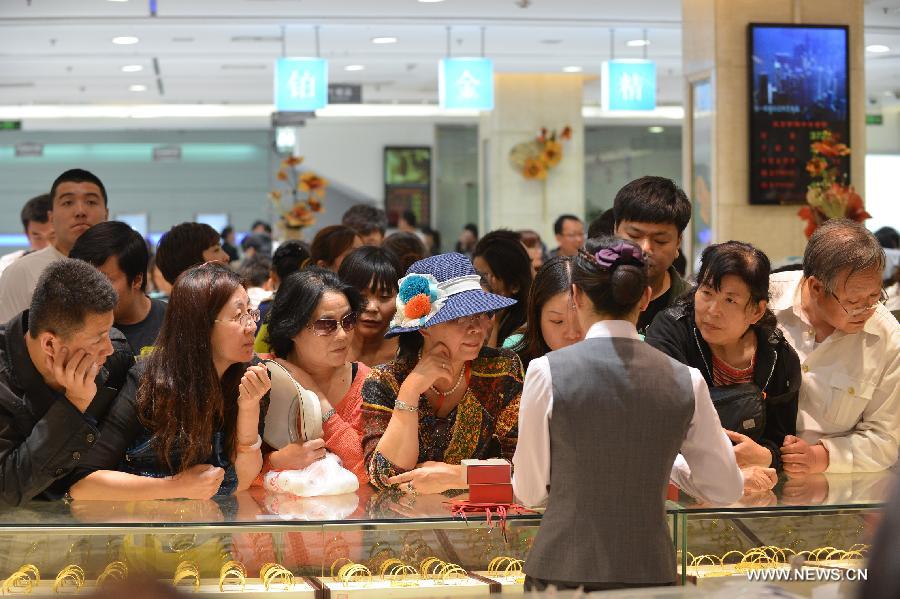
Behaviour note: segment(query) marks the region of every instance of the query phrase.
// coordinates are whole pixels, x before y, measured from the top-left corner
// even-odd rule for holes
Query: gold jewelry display
[[[35,585],[40,581],[40,574],[38,568],[32,564],[25,564],[7,578],[2,585],[2,594],[32,594]]]
[[[704,566],[722,569],[703,571],[703,577],[729,576],[754,570],[782,567],[787,565],[791,556],[801,556],[812,565],[834,561],[841,561],[854,559],[863,560],[868,550],[868,544],[855,544],[846,551],[829,546],[797,552],[788,547],[766,546],[753,548],[747,551],[731,550],[720,556],[709,554],[694,556],[691,552],[687,553],[689,567],[698,568]]]
[[[177,587],[182,580],[191,580],[195,592],[200,588],[200,575],[198,567],[193,562],[187,561],[182,561],[177,565],[173,579],[173,585]]]
[[[100,586],[108,582],[119,582],[125,580],[128,576],[128,566],[122,561],[113,561],[107,565],[101,574],[97,577],[97,585]]]
[[[352,583],[365,582],[370,583],[372,579],[372,573],[366,565],[351,562],[344,565],[338,570],[338,580],[346,585]]]
[[[506,556],[499,556],[492,559],[488,566],[488,573],[490,576],[503,577],[514,577],[518,583],[520,578],[524,582],[524,560]]]
[[[459,565],[451,563],[445,563],[440,572],[440,580],[445,583],[451,580],[468,579],[468,573]]]
[[[416,578],[418,578],[419,574],[415,567],[409,565],[404,563],[400,560],[393,558],[383,562],[380,569],[380,573],[382,580],[389,581],[392,586],[399,586],[401,587],[417,585]]]
[[[231,560],[224,563],[220,570],[219,585],[220,592],[224,592],[224,588],[226,584],[236,585],[240,591],[244,591],[246,580],[246,569],[242,563],[234,560]]]
[[[63,588],[70,587],[74,587],[76,593],[84,585],[85,579],[85,572],[79,565],[71,564],[64,567],[58,574],[53,584],[53,591],[59,594]]]
[[[260,571],[260,578],[264,585],[266,591],[270,591],[273,584],[278,584],[282,585],[282,590],[288,591],[294,586],[294,576],[292,572],[280,564],[272,562],[261,565]]]

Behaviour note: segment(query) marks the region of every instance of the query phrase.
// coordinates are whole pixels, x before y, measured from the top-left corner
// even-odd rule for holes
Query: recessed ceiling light
[[[365,69],[364,65],[348,65],[344,67],[345,72],[346,71],[361,71]]]
[[[146,91],[147,87],[144,85],[138,84],[137,84],[129,86],[129,90],[133,92],[141,92]]]
[[[650,41],[645,39],[634,39],[626,41],[626,46],[631,47],[644,47],[650,45]]]
[[[374,44],[391,44],[395,43],[399,40],[395,37],[385,36],[387,37],[375,37],[370,41]]]
[[[567,66],[562,69],[564,72],[571,73],[575,73],[582,72],[582,67],[580,66],[576,66],[572,65],[574,66]]]
[[[544,39],[539,41],[541,44],[550,45],[556,45],[562,43],[563,40],[559,39]]]
[[[650,126],[652,127],[648,127],[648,132],[651,133],[656,134],[663,133],[664,131],[664,127],[660,126]]]
[[[135,44],[139,42],[139,38],[132,36],[120,36],[112,38],[112,43],[119,45],[130,45]]]
[[[872,53],[886,53],[890,51],[890,49],[888,46],[881,44],[874,44],[866,46],[865,51]]]
[[[143,66],[141,65],[125,65],[120,69],[124,72],[139,72],[143,70]]]

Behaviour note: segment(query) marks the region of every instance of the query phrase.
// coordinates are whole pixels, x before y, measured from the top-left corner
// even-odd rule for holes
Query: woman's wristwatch
[[[334,408],[333,407],[328,410],[322,415],[322,423],[325,424],[330,418],[334,416],[336,412]]]

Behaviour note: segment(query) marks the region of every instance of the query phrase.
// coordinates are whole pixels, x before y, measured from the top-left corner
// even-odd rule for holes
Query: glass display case
[[[511,511],[504,520],[470,512],[465,519],[452,514],[449,498],[443,495],[408,496],[394,491],[377,492],[366,486],[353,495],[301,499],[254,490],[226,498],[206,501],[169,500],[124,503],[95,501],[37,502],[0,512],[0,577],[4,594],[86,594],[95,587],[127,577],[142,576],[168,582],[199,596],[244,593],[257,597],[276,592],[285,597],[397,597],[464,596],[522,592],[524,576],[521,568],[540,525],[541,510]],[[666,505],[683,581],[701,582],[733,573],[785,563],[797,555],[809,562],[844,562],[855,565],[865,556],[869,518],[879,508],[890,486],[889,474],[810,477],[803,482],[783,480],[770,495],[745,497],[738,505],[703,505],[684,495]]]
[[[855,571],[845,578],[857,576],[855,569],[865,567],[865,561],[878,513],[892,487],[895,475],[887,471],[876,473],[842,474],[820,474],[794,478],[782,477],[772,491],[744,496],[740,502],[729,505],[702,503],[682,493],[674,510],[676,546],[682,580],[701,584],[706,579],[728,576],[747,578],[748,572],[755,570],[789,570],[793,568],[841,568]]]

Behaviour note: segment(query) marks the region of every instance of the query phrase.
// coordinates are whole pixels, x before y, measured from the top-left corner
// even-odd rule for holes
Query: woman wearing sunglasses
[[[278,364],[284,367],[300,385],[316,394],[321,405],[323,438],[299,443],[292,443],[267,455],[263,470],[303,469],[324,456],[326,449],[340,457],[344,467],[353,472],[363,485],[367,480],[363,462],[361,440],[362,428],[360,411],[362,383],[369,371],[365,364],[347,361],[353,334],[362,305],[362,298],[356,289],[340,280],[332,271],[317,267],[311,267],[289,275],[280,286],[269,313],[268,340]]]
[[[187,270],[176,280],[154,351],[133,368],[117,402],[98,441],[97,461],[110,460],[106,463],[84,464],[86,472],[94,471],[71,487],[70,493],[73,499],[134,500],[182,498],[206,499],[248,488],[262,468],[261,435],[270,384],[265,366],[251,365],[258,312],[249,308],[249,298],[239,276],[221,264],[209,263]]]
[[[514,304],[515,300],[485,292],[469,258],[455,252],[431,257],[412,264],[399,284],[397,311],[386,336],[400,336],[398,358],[373,368],[363,386],[364,451],[370,480],[377,488],[396,487],[406,493],[435,493],[466,487],[464,469],[459,465],[462,459],[499,457],[511,459],[516,447],[519,399],[522,388],[522,368],[518,357],[509,350],[486,347],[484,341],[492,313]]]

